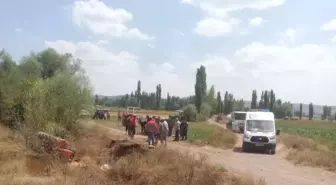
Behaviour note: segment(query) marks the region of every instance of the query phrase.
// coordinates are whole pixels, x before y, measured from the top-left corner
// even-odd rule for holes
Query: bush
[[[311,139],[304,137],[295,135],[291,135],[283,134],[280,138],[281,142],[290,150],[286,158],[287,159],[295,163],[295,164],[299,164],[316,167],[321,167],[326,169],[330,171],[336,171],[336,153],[328,148],[327,146],[318,143]]]
[[[209,104],[205,103],[204,102],[201,106],[201,110],[199,114],[197,114],[197,121],[207,121],[211,114],[212,108]]]
[[[197,110],[195,105],[193,104],[189,104],[183,108],[183,113],[187,121],[196,121],[197,115]]]
[[[63,135],[66,130],[71,130],[74,124],[79,117],[82,110],[88,108],[92,103],[91,92],[88,83],[80,76],[73,76],[68,73],[60,73],[50,79],[37,81],[27,95],[26,103],[24,104],[25,114],[24,116],[27,124],[36,130],[46,131],[58,135]]]
[[[72,58],[71,54],[60,54],[52,49],[48,49],[36,54],[32,52],[31,56],[23,57],[19,64],[13,61],[9,54],[3,51],[0,52],[0,113],[8,111],[11,124],[15,126],[19,123],[23,123],[34,132],[37,131],[45,131],[58,136],[64,136],[67,132],[73,128],[74,124],[79,117],[82,110],[86,109],[92,105],[92,97],[91,88],[88,80],[80,66],[80,61],[76,59]]]

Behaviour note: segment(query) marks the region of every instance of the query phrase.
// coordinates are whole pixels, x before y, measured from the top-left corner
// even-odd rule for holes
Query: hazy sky
[[[41,50],[50,46],[61,52],[69,52],[83,60],[83,64],[95,88],[96,93],[106,95],[118,95],[135,90],[138,79],[142,81],[143,90],[154,91],[157,84],[161,82],[164,94],[168,91],[176,95],[185,96],[194,92],[195,70],[202,64],[206,67],[208,78],[208,86],[215,85],[216,91],[229,91],[239,98],[251,99],[252,89],[262,90],[273,88],[278,97],[288,101],[321,104],[336,104],[336,88],[333,88],[336,77],[336,1],[326,0],[319,1],[313,0],[127,0],[120,1],[114,0],[99,1],[95,0],[78,1],[64,0],[50,1],[44,0],[13,0],[2,2],[0,8],[0,19],[2,23],[0,35],[0,48],[4,48],[12,54],[15,59],[28,54],[30,50]]]

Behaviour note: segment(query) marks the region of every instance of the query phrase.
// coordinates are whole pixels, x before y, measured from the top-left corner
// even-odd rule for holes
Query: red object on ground
[[[66,148],[69,144],[68,141],[67,141],[64,139],[57,137],[56,139],[57,147],[61,148],[62,149]]]
[[[64,149],[60,148],[59,149],[62,153],[64,157],[71,160],[74,155],[74,152],[68,149]]]

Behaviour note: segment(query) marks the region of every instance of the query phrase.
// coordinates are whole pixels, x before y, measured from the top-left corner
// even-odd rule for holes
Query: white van
[[[271,112],[247,112],[245,121],[243,141],[242,148],[243,152],[248,152],[254,149],[261,149],[265,151],[267,151],[271,154],[275,154],[276,152],[276,135],[280,135],[280,131],[277,131],[275,127],[275,123],[274,114]]]
[[[244,132],[244,128],[246,117],[246,113],[248,112],[240,111],[235,111],[231,113],[232,126],[232,130],[236,132],[240,132],[242,133]]]

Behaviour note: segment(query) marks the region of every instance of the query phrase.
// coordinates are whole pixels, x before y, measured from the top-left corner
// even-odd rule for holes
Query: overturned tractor
[[[59,137],[54,136],[44,132],[38,132],[39,145],[44,151],[45,152],[49,154],[56,154],[59,158],[64,159],[65,159],[70,162],[73,160],[76,152],[72,149],[70,149],[69,142],[66,140]]]

